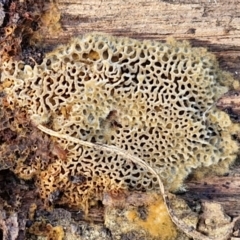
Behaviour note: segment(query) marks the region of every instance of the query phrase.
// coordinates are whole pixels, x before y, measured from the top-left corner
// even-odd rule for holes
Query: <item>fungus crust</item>
[[[142,159],[158,173],[168,190],[175,191],[182,187],[183,180],[195,169],[208,168],[221,164],[221,171],[226,171],[237,155],[238,145],[230,136],[240,128],[231,122],[226,114],[215,108],[215,101],[230,88],[232,80],[220,70],[214,56],[201,48],[191,48],[188,43],[171,40],[166,43],[162,43],[155,41],[139,41],[127,38],[117,38],[102,34],[92,33],[72,40],[69,44],[60,46],[46,56],[41,64],[31,67],[20,62],[6,62],[2,64],[1,82],[7,94],[9,102],[14,102],[20,107],[24,107],[32,118],[37,119],[39,124],[45,124],[54,131],[86,141],[114,145]],[[64,159],[57,159],[46,167],[42,167],[40,162],[38,171],[34,168],[32,172],[41,172],[36,178],[42,197],[48,202],[51,198],[54,202],[78,206],[87,203],[92,198],[101,199],[103,191],[122,189],[137,190],[153,190],[158,188],[157,179],[148,171],[116,154],[81,146],[65,139],[54,139],[67,155]]]
[[[147,211],[148,209],[148,213],[146,219],[141,219],[138,212],[136,210],[132,209],[127,211],[126,213],[126,217],[129,222],[134,224],[140,229],[144,229],[147,233],[151,235],[152,237],[161,239],[166,240],[176,239],[177,235],[177,231],[175,226],[172,222],[163,200],[160,198],[152,204],[148,206]]]

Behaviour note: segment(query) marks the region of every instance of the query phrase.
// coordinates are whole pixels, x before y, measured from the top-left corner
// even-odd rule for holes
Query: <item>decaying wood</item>
[[[181,196],[188,202],[194,203],[205,200],[218,202],[222,205],[226,213],[231,216],[234,217],[240,216],[240,206],[239,202],[240,198],[240,176],[226,176],[222,177],[212,177],[206,178],[202,180],[196,181],[192,181],[187,183],[187,192]]]
[[[95,31],[109,33],[113,35],[131,37],[139,39],[148,39],[165,40],[169,35],[178,39],[190,40],[193,46],[205,47],[216,54],[220,62],[220,66],[224,69],[231,72],[235,78],[240,80],[240,0],[219,0],[215,1],[203,0],[145,0],[138,0],[134,1],[128,0],[123,1],[117,0],[91,0],[87,1],[73,0],[59,0],[58,4],[59,10],[62,14],[61,20],[63,31],[57,36],[46,36],[45,42],[48,46],[67,42],[71,37],[79,35],[83,33]]]
[[[208,48],[212,52],[216,54],[221,68],[228,71],[233,75],[235,79],[240,80],[240,0],[217,0],[213,1],[205,0],[133,0],[91,0],[87,1],[73,0],[60,0],[56,2],[61,18],[60,22],[62,30],[55,33],[48,34],[44,34],[39,49],[43,46],[46,51],[62,43],[66,43],[71,38],[87,32],[95,31],[108,33],[113,35],[130,37],[138,39],[151,39],[163,41],[170,36],[180,40],[189,40],[193,46]],[[181,195],[190,205],[201,200],[208,200],[220,202],[226,213],[233,217],[240,216],[240,168],[239,166],[230,172],[229,176],[208,178],[201,181],[188,181],[186,184],[187,188],[187,192]],[[228,113],[233,120],[240,121],[240,101],[239,92],[232,92],[220,99],[217,106]],[[138,193],[127,197],[114,202],[112,204],[124,204],[137,205],[145,201],[148,205],[152,200],[150,196],[149,198],[143,193]],[[101,221],[99,217],[103,212],[96,209],[89,214]],[[1,7],[0,12],[1,16],[6,16]],[[0,23],[4,22],[1,18]],[[80,216],[79,219],[85,219]]]
[[[229,115],[233,121],[238,122],[240,122],[240,91],[230,91],[227,93],[219,99],[216,105],[217,105],[217,107],[229,114]]]

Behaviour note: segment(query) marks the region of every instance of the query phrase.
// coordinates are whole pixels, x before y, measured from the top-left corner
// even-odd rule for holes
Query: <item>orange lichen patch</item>
[[[35,222],[28,230],[29,233],[39,236],[47,236],[47,233],[48,231],[46,227],[46,223],[40,222]]]
[[[126,212],[126,216],[128,220],[132,223],[137,225],[140,229],[144,229],[146,231],[153,237],[157,237],[163,240],[169,239],[167,240],[172,240],[176,239],[177,233],[176,226],[173,224],[169,215],[166,207],[162,199],[160,198],[152,204],[147,207],[147,215],[146,219],[141,219],[141,217],[138,211],[134,209],[135,210],[130,210]]]
[[[62,240],[64,237],[64,232],[62,227],[61,226],[58,226],[54,227],[50,227],[49,233],[48,234],[48,238],[46,239],[51,240]]]
[[[34,235],[40,236],[47,237],[47,240],[62,240],[64,237],[64,232],[62,227],[60,226],[56,226],[54,227],[50,224],[49,224],[42,222],[35,222],[28,230],[28,232]]]

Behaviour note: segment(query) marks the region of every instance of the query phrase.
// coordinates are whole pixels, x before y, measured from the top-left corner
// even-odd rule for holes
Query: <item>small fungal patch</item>
[[[176,227],[175,226],[172,222],[168,212],[164,203],[161,199],[161,198],[149,206],[148,207],[148,215],[145,220],[141,218],[141,214],[135,210],[128,210],[126,213],[126,217],[129,222],[137,228],[140,228],[137,230],[143,229],[152,237],[158,238],[166,240],[176,239],[177,233]]]
[[[139,41],[127,38],[116,38],[108,35],[92,33],[72,40],[69,44],[61,46],[46,55],[41,64],[36,64],[32,67],[16,61],[3,62],[1,68],[1,84],[7,95],[8,102],[26,110],[35,124],[40,124],[60,134],[93,143],[113,145],[141,159],[157,172],[167,189],[174,191],[181,189],[184,179],[193,171],[200,169],[212,169],[216,172],[224,173],[237,156],[238,145],[232,138],[232,134],[239,130],[238,125],[232,123],[227,115],[215,107],[216,100],[230,88],[234,80],[220,70],[214,56],[201,48],[192,48],[188,43],[169,40],[166,44],[155,41]],[[21,176],[27,179],[35,176],[41,197],[48,203],[65,204],[72,207],[85,207],[103,197],[103,192],[122,190],[157,190],[159,181],[148,170],[118,154],[81,145],[65,138],[55,137],[53,139],[65,157],[57,158],[48,165],[43,165],[41,159],[38,160],[38,168],[31,169],[29,177],[23,162],[22,169],[18,169]]]
[[[29,233],[39,236],[44,237],[46,237],[47,240],[62,240],[64,237],[64,232],[62,227],[61,226],[57,226],[53,227],[51,224],[47,224],[43,222],[35,222],[28,230]]]

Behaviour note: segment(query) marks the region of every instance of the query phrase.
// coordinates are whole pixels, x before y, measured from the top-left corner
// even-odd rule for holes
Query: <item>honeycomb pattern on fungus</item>
[[[93,33],[74,39],[68,44],[59,47],[45,57],[42,64],[31,67],[20,62],[13,62],[3,63],[1,81],[5,86],[9,102],[17,102],[18,106],[25,107],[30,115],[53,130],[85,141],[102,143],[116,146],[142,159],[158,173],[167,188],[172,191],[178,190],[182,185],[183,180],[195,169],[219,165],[226,170],[231,162],[235,159],[238,149],[237,143],[231,138],[232,134],[238,130],[238,126],[232,123],[226,114],[215,108],[214,103],[221,95],[227,91],[231,83],[220,70],[214,56],[210,54],[203,48],[191,48],[187,42],[177,42],[170,39],[166,44],[155,41],[139,41],[127,38],[117,38],[102,34]],[[148,171],[116,154],[82,146],[63,139],[54,138],[68,154],[65,160],[59,159],[45,167],[36,178],[41,191],[41,196],[47,201],[74,206],[82,206],[88,203],[90,199],[101,199],[104,191],[110,191],[119,189],[150,190],[157,188],[157,179],[151,175]]]

